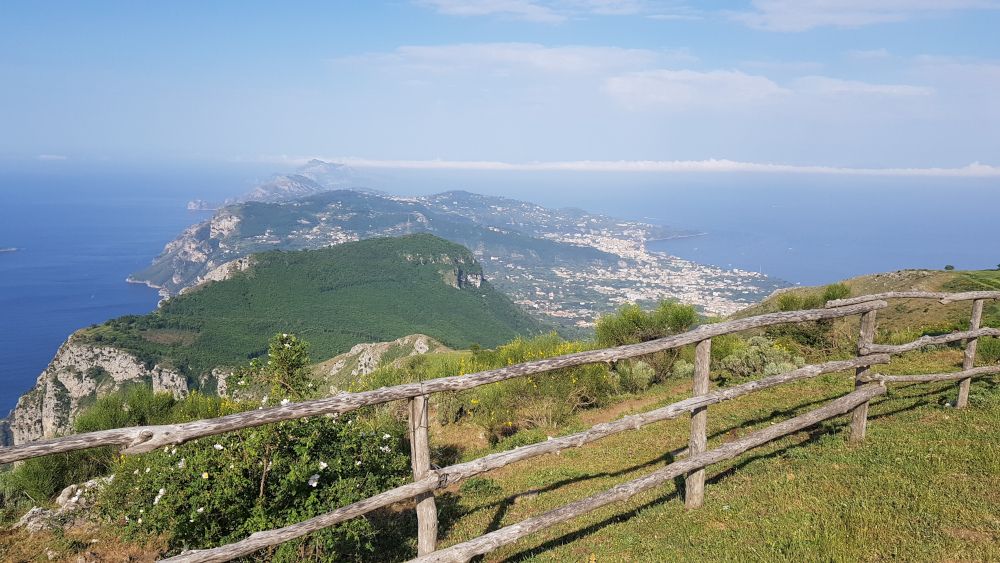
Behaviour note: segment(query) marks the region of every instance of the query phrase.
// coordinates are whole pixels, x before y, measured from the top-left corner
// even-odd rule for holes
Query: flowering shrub
[[[124,539],[151,537],[166,533],[173,548],[202,548],[226,544],[248,537],[251,533],[296,523],[402,484],[408,475],[409,461],[400,429],[370,428],[359,418],[346,415],[342,417],[313,417],[206,438],[141,456],[121,456],[112,483],[105,488],[99,506],[104,516],[120,525]],[[303,552],[317,557],[346,557],[369,545],[371,527],[367,519],[358,518],[277,548],[274,560],[296,560]]]
[[[340,416],[318,416],[203,438],[140,456],[119,456],[112,482],[104,489],[98,505],[103,516],[121,526],[124,539],[139,539],[165,534],[172,549],[213,547],[242,539],[255,532],[276,528],[314,517],[404,483],[409,473],[409,457],[404,448],[405,425],[356,411]],[[275,561],[296,561],[303,558],[346,559],[371,546],[372,527],[368,519],[357,518],[298,540],[283,544],[268,555]],[[297,377],[308,360],[302,342],[281,334],[271,342],[271,364],[259,362],[244,370],[240,377],[252,377],[254,385],[270,385],[272,395],[303,396],[309,383]],[[194,394],[180,403],[175,411],[190,419],[220,416],[260,408],[265,399],[237,402]]]

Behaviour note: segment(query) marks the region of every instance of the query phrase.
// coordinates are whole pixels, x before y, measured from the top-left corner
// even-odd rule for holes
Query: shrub
[[[655,311],[645,312],[635,304],[628,304],[621,306],[615,314],[602,316],[598,320],[594,335],[600,347],[614,347],[648,341],[670,335],[687,331],[698,322],[698,316],[693,306],[679,304],[673,301],[663,300]]]
[[[805,360],[800,356],[795,356],[786,348],[764,337],[758,336],[749,339],[741,349],[719,362],[719,368],[727,371],[735,377],[744,378],[760,374],[767,376],[786,372],[805,365]]]
[[[777,299],[777,304],[779,309],[785,312],[803,309],[803,298],[796,293],[786,292],[779,295]]]
[[[212,547],[236,541],[256,532],[292,524],[357,501],[403,483],[409,473],[409,457],[405,451],[405,424],[370,409],[341,417],[322,416],[296,420],[206,438],[140,456],[119,456],[112,481],[102,491],[98,506],[103,516],[121,527],[124,539],[141,539],[165,535],[172,549]],[[284,396],[305,397],[312,390],[302,374],[307,361],[307,344],[285,333],[272,338],[266,363],[262,360],[236,371],[247,388],[269,388],[271,394],[253,402],[235,402],[194,393],[171,410],[174,420],[214,417],[257,408]],[[362,517],[277,547],[271,558],[277,561],[296,561],[304,557],[320,559],[356,558],[362,549],[371,549],[372,526]]]
[[[687,331],[691,329],[699,320],[697,313],[693,306],[679,304],[673,301],[663,300],[655,310],[646,312],[634,304],[622,305],[615,314],[605,315],[599,318],[595,330],[595,338],[599,346],[604,348],[644,342]],[[654,369],[657,380],[665,377],[670,373],[670,369],[680,353],[676,350],[667,350],[639,358]]]
[[[636,361],[629,363],[619,363],[617,370],[617,382],[619,386],[619,391],[627,393],[640,393],[648,389],[655,377],[655,372],[649,365],[641,361]]]
[[[171,548],[206,548],[240,540],[255,532],[280,527],[310,518],[402,484],[408,475],[409,461],[404,449],[403,429],[374,426],[355,413],[342,417],[314,417],[202,439],[140,456],[123,456],[117,464],[113,481],[103,489],[98,506],[102,515],[121,527],[123,539],[139,540],[166,534]],[[278,547],[273,560],[295,561],[302,553],[317,558],[349,558],[361,549],[370,548],[371,527],[367,519],[355,519]],[[235,412],[250,405],[229,404],[219,414]]]
[[[102,447],[29,459],[3,474],[3,486],[10,503],[17,504],[26,498],[34,504],[43,504],[54,499],[66,486],[86,481],[109,472],[118,456],[113,447]],[[171,411],[176,402],[172,395],[165,393],[154,393],[148,386],[134,385],[98,399],[91,408],[78,415],[73,424],[75,432],[82,433],[126,427],[159,424],[170,422]]]
[[[822,299],[824,302],[835,300],[850,298],[852,292],[849,286],[842,282],[838,282],[827,286],[824,291]]]
[[[493,443],[526,428],[559,426],[568,422],[573,413],[579,409],[604,403],[614,390],[606,365],[601,364],[562,369],[532,376],[521,377],[456,393],[438,395],[438,421],[443,424],[448,424],[467,414],[473,422],[485,430]],[[519,338],[494,350],[481,350],[471,356],[462,356],[449,361],[438,361],[421,366],[416,371],[390,366],[385,366],[351,384],[351,391],[360,391],[412,381],[468,374],[561,355],[584,351],[588,346],[578,342],[567,343],[554,333],[529,339]]]
[[[1000,362],[1000,339],[993,337],[980,337],[977,342],[977,355],[982,363],[993,364]]]
[[[676,362],[673,367],[672,373],[674,377],[685,379],[693,377],[694,369],[694,365],[682,359]]]

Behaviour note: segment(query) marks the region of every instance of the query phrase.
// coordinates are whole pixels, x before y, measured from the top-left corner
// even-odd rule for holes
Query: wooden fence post
[[[876,311],[873,310],[862,314],[859,333],[858,356],[870,355],[869,346],[873,343],[876,326]],[[855,443],[865,440],[869,403],[866,401],[854,409],[850,431],[850,442]],[[863,379],[870,374],[870,366],[856,367],[855,390],[867,384]]]
[[[711,344],[711,339],[706,339],[697,343],[696,347],[692,397],[696,397],[707,394],[709,390],[709,375]],[[707,451],[707,407],[700,407],[692,410],[689,446],[689,457]],[[685,497],[685,505],[687,509],[698,509],[702,507],[704,498],[705,468],[689,472],[686,478]]]
[[[978,338],[969,338],[966,343],[963,365],[963,371],[969,370],[974,367],[975,357],[977,348]],[[984,299],[976,299],[973,303],[973,308],[970,320],[970,325],[969,330],[976,330],[980,327],[984,303]],[[971,382],[971,378],[967,378],[960,381],[958,397],[956,403],[956,408],[964,408],[968,406],[968,400]]]
[[[411,463],[415,482],[427,477],[430,470],[430,456],[428,422],[429,395],[423,395],[409,399],[409,429],[411,449]],[[415,496],[418,525],[418,556],[426,555],[436,550],[437,531],[438,525],[436,508],[433,490]]]

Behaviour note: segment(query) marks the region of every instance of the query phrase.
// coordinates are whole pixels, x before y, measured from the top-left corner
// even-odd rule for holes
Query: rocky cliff
[[[76,344],[71,337],[59,350],[49,365],[38,378],[35,386],[20,398],[15,408],[3,422],[4,427],[3,435],[4,445],[18,444],[69,432],[72,419],[79,410],[93,404],[98,396],[113,392],[128,383],[150,384],[156,392],[169,392],[179,397],[188,394],[187,378],[175,371],[156,366],[149,368],[133,356],[115,348]]]
[[[348,388],[350,383],[358,381],[373,372],[381,366],[400,362],[410,357],[431,353],[443,353],[453,351],[434,339],[422,334],[414,334],[389,342],[363,343],[355,345],[349,352],[342,354],[315,366],[313,370],[314,377],[319,381],[326,380],[331,395],[336,394],[339,390]]]

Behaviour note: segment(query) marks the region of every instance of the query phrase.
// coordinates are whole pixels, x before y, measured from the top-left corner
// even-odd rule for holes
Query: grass
[[[847,414],[708,468],[705,508],[695,511],[684,510],[682,478],[620,506],[607,507],[499,549],[484,561],[587,560],[591,554],[599,561],[1000,561],[1000,439],[1000,387],[990,378],[974,381],[971,408],[959,411],[944,405],[957,394],[953,383],[898,385],[872,403],[867,440],[858,446],[846,441]],[[673,461],[669,453],[687,445],[688,420],[678,418],[580,448],[488,473],[493,485],[458,495],[447,493],[437,496],[442,518],[439,548],[467,540],[641,476]],[[847,375],[833,375],[758,393],[709,409],[709,448],[752,431],[805,412],[849,391],[853,385]],[[917,373],[910,364],[924,364],[922,372],[954,371],[961,352],[949,350],[902,358],[891,372]],[[677,390],[641,408],[645,411],[679,399],[690,392]],[[663,385],[646,395],[665,394]]]

